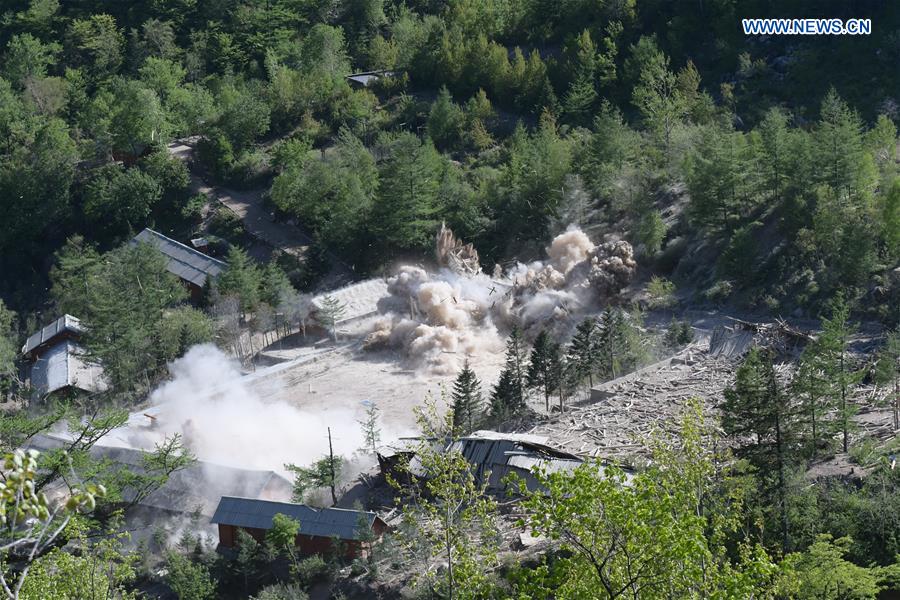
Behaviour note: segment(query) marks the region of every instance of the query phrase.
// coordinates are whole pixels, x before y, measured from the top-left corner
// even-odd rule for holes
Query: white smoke
[[[181,434],[185,445],[202,461],[248,469],[271,470],[284,473],[283,465],[290,462],[304,467],[328,453],[327,427],[331,427],[335,455],[350,456],[363,445],[362,432],[358,422],[363,419],[364,407],[336,407],[323,414],[305,411],[282,401],[265,401],[258,396],[240,373],[238,364],[213,345],[206,344],[192,347],[183,357],[170,364],[172,379],[159,387],[150,396],[151,408],[131,416],[127,427],[114,431],[102,440],[104,444],[149,449],[172,434]],[[392,439],[383,432],[384,441]]]
[[[413,367],[444,374],[457,372],[465,358],[481,353],[502,351],[503,345],[497,326],[506,329],[515,324],[530,332],[545,328],[568,329],[574,319],[616,295],[630,282],[636,268],[631,247],[627,242],[607,242],[596,246],[580,228],[570,226],[565,232],[555,237],[547,249],[548,259],[527,264],[519,263],[505,273],[497,271],[492,279],[481,272],[466,274],[444,268],[433,274],[418,266],[402,266],[389,281],[388,290],[390,295],[378,304],[383,315],[366,340],[367,348],[386,345],[403,349]]]

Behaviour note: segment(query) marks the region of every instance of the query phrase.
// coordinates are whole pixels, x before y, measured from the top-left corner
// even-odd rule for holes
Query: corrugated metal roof
[[[245,469],[199,460],[171,474],[164,485],[154,491],[141,501],[139,505],[176,513],[191,514],[198,513],[209,518],[213,515],[222,497],[228,495],[237,495],[274,500],[289,499],[293,487],[287,479],[272,471]],[[94,445],[89,451],[93,459],[110,461],[108,469],[120,469],[136,473],[145,473],[145,458],[150,451],[100,444]],[[68,446],[72,441],[65,436],[50,434],[39,434],[29,441],[28,447],[43,452]],[[125,489],[122,494],[127,501],[133,499],[133,490]]]
[[[370,528],[377,516],[373,512],[331,508],[315,508],[306,505],[235,497],[223,496],[212,518],[211,523],[267,530],[271,528],[273,517],[277,514],[283,514],[300,522],[300,535],[323,537],[337,537],[343,540],[357,540],[361,537],[359,529],[361,515],[365,518]]]
[[[182,279],[200,287],[205,285],[207,276],[218,277],[227,266],[224,262],[216,259],[150,229],[144,229],[132,240],[131,244],[148,243],[153,245],[168,258],[167,270]]]
[[[63,340],[50,346],[31,367],[30,377],[32,385],[42,396],[67,387],[72,387],[90,392],[102,391],[108,387],[103,375],[102,369],[99,365],[88,363],[82,358],[84,351],[82,347],[70,340]]]
[[[28,354],[40,345],[45,344],[65,332],[80,334],[84,332],[84,328],[80,325],[80,320],[70,315],[65,314],[28,338],[22,350],[23,354]]]

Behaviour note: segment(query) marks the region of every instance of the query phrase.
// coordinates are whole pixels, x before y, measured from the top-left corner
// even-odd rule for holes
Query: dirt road
[[[188,138],[184,140],[176,140],[167,146],[168,152],[173,156],[185,162],[189,169],[191,177],[191,193],[201,193],[220,202],[238,216],[242,221],[246,230],[254,237],[270,245],[300,258],[304,257],[312,241],[310,237],[298,227],[275,221],[273,216],[265,207],[263,201],[263,190],[236,191],[220,186],[209,185],[197,173],[193,161],[194,145],[197,138]]]

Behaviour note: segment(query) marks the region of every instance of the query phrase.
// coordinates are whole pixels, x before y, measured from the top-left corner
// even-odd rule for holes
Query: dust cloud
[[[477,263],[477,253],[454,238],[444,226],[436,238],[438,261],[445,266],[432,274],[420,266],[401,266],[388,283],[388,296],[379,302],[380,317],[365,342],[366,348],[387,347],[401,348],[413,368],[437,374],[451,374],[457,372],[467,357],[503,351],[503,333],[517,325],[532,335],[544,327],[561,333],[570,329],[574,320],[612,300],[631,280],[637,267],[630,244],[623,241],[607,242],[597,245],[579,228],[572,226],[554,238],[547,249],[547,259],[526,264],[520,263],[505,271],[498,268],[490,277],[470,266]],[[472,257],[463,268],[452,268],[462,261],[439,260],[448,253],[441,250],[448,244]]]
[[[331,427],[335,454],[350,457],[363,445],[362,433],[358,421],[363,418],[364,407],[336,407],[328,412],[327,419],[284,402],[262,400],[242,376],[237,364],[211,343],[192,347],[183,357],[170,364],[171,380],[161,385],[150,396],[151,408],[132,415],[127,426],[104,437],[102,443],[150,450],[167,436],[182,434],[184,443],[199,460],[238,468],[272,470],[284,474],[283,464],[307,465],[328,453],[327,427]],[[382,431],[383,439],[390,440],[389,432]]]

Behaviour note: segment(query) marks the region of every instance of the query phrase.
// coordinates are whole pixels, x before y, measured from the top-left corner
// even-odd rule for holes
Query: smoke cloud
[[[151,408],[131,416],[127,427],[113,432],[103,439],[104,444],[149,449],[169,435],[181,434],[185,444],[200,460],[234,467],[275,471],[284,474],[284,463],[307,465],[328,453],[327,427],[331,427],[335,454],[349,457],[363,445],[361,428],[357,422],[363,418],[364,408],[336,407],[323,414],[308,412],[281,401],[266,401],[260,398],[242,376],[236,363],[210,343],[191,348],[183,357],[170,364],[172,379],[159,387],[150,396]],[[391,440],[386,431],[382,439]]]
[[[389,296],[379,301],[379,309],[383,316],[366,339],[366,347],[390,346],[403,349],[412,367],[435,373],[448,374],[457,372],[467,356],[502,351],[503,343],[499,330],[518,325],[528,333],[544,328],[567,331],[575,318],[613,298],[631,281],[637,267],[630,244],[620,241],[595,245],[583,231],[571,225],[565,232],[555,237],[547,249],[547,260],[517,265],[505,272],[498,269],[491,278],[479,270],[445,267],[432,274],[417,266],[401,266],[388,283]],[[464,247],[443,227],[437,238],[438,259],[448,253],[441,246]],[[477,264],[477,259],[466,262]]]

